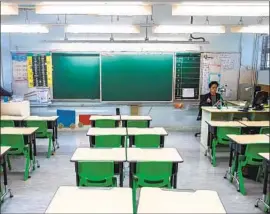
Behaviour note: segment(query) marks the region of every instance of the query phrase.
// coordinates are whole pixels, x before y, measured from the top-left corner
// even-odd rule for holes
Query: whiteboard
[[[201,56],[201,89],[200,94],[205,94],[209,92],[209,88],[208,86],[210,82],[214,80],[219,82],[220,86],[226,87],[226,93],[223,94],[223,98],[226,100],[237,100],[238,85],[240,68],[240,53],[202,53]]]

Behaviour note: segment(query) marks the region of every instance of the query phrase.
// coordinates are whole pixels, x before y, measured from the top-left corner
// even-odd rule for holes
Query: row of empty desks
[[[212,147],[212,142],[215,137],[216,137],[217,129],[218,128],[233,127],[238,128],[236,127],[241,128],[241,132],[244,133],[248,133],[248,130],[253,129],[255,129],[258,134],[261,127],[269,127],[269,121],[208,121],[206,122],[208,125],[208,131],[207,146],[207,150],[205,151],[205,155],[210,154],[210,150]]]
[[[132,179],[134,174],[136,173],[136,162],[173,162],[172,177],[172,186],[176,189],[177,183],[178,162],[182,164],[183,160],[176,148],[160,148],[152,149],[130,148],[127,149],[123,148],[77,148],[71,159],[71,162],[75,162],[76,180],[77,185],[79,184],[78,165],[79,162],[100,162],[111,161],[115,163],[120,165],[119,176],[120,174],[120,186],[124,185],[123,184],[123,162],[130,162],[130,185],[132,188],[133,184]]]
[[[45,213],[126,213],[133,213],[132,188],[97,188],[62,186],[58,188],[58,189],[47,209]],[[209,213],[226,213],[225,209],[217,193],[218,192],[205,190],[189,191],[172,190],[166,189],[144,187],[140,189],[137,212],[142,214],[147,213]]]
[[[13,116],[1,115],[1,121],[5,121],[9,120],[14,121],[15,125],[15,127],[23,127],[25,122],[28,121],[46,121],[47,123],[48,129],[51,129],[53,132],[53,140],[55,146],[55,142],[57,143],[57,147],[59,147],[59,145],[57,141],[58,136],[57,127],[57,122],[58,116],[43,116],[45,117],[37,116],[30,116],[26,117],[20,116]]]
[[[149,116],[138,116],[124,115],[106,116],[98,115],[94,115],[90,117],[91,122],[91,126],[94,127],[95,127],[95,122],[98,120],[115,120],[116,124],[120,121],[122,121],[122,125],[123,127],[127,127],[127,121],[147,121],[148,123],[148,127],[150,127],[150,121],[153,119]]]
[[[4,190],[1,190],[1,202],[3,201],[8,192],[9,192],[10,196],[10,197],[14,197],[13,196],[10,189],[8,189],[7,171],[7,165],[6,167],[7,157],[7,152],[12,148],[8,146],[1,146],[0,151],[1,149],[1,157],[0,155],[1,160],[1,164],[3,171],[3,178]],[[1,183],[0,185],[2,185]]]
[[[87,131],[87,136],[89,136],[90,147],[93,147],[95,144],[95,137],[100,136],[107,136],[114,135],[121,136],[123,137],[122,142],[124,142],[124,137],[127,136],[129,137],[129,144],[130,148],[133,144],[134,146],[135,137],[141,135],[159,135],[160,137],[160,147],[164,147],[164,136],[167,136],[168,134],[164,128],[157,127],[153,128],[89,128],[88,133]]]

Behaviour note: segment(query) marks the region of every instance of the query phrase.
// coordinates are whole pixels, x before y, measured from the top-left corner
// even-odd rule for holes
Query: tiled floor
[[[21,172],[10,172],[8,175],[9,183],[14,195],[12,199],[7,198],[1,207],[1,212],[6,213],[44,213],[58,187],[62,185],[75,185],[75,171],[74,164],[70,162],[70,158],[77,147],[89,147],[88,139],[84,131],[75,131],[73,132],[59,132],[59,139],[60,149],[49,159],[46,158],[46,140],[38,140],[37,147],[39,152],[38,157],[41,167],[32,173],[32,177],[27,181],[23,181],[23,163],[22,159],[12,159],[13,170]],[[218,164],[216,168],[213,168],[200,149],[199,139],[195,138],[193,133],[175,132],[169,132],[169,136],[165,138],[165,147],[176,147],[184,160],[184,163],[179,164],[178,185],[178,189],[205,189],[217,191],[228,213],[263,213],[258,209],[253,207],[257,197],[261,196],[262,188],[262,184],[247,180],[246,181],[247,196],[243,196],[235,190],[237,189],[223,178],[225,172],[229,162],[226,158],[218,159]],[[128,177],[125,177],[125,186],[128,186]]]

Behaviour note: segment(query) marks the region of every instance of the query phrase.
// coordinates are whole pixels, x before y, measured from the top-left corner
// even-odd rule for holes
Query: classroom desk
[[[174,188],[177,188],[177,181],[178,163],[182,163],[183,161],[182,157],[181,157],[176,148],[158,148],[148,149],[142,148],[144,149],[138,148],[128,148],[127,151],[127,161],[130,162],[130,170],[129,175],[130,183],[130,187],[133,187],[133,176],[136,172],[136,163],[139,162],[168,162],[172,162],[173,164],[171,183]]]
[[[225,209],[217,193],[218,192],[207,190],[187,191],[179,190],[175,190],[156,188],[143,187],[140,191],[140,195],[137,212],[138,214],[153,213],[199,213],[226,213]]]
[[[39,163],[36,159],[37,154],[36,145],[36,134],[35,132],[39,129],[35,127],[28,127],[30,128],[24,127],[7,127],[5,128],[1,128],[0,131],[1,135],[23,135],[25,144],[29,144],[30,156],[30,160],[33,161],[33,169],[34,171],[36,164],[38,168],[39,167]]]
[[[25,116],[15,116],[1,115],[1,121],[14,121],[15,128],[16,127],[22,127],[23,125],[23,120],[27,117]]]
[[[240,191],[239,183],[237,175],[238,168],[238,164],[239,156],[242,154],[244,154],[246,145],[253,144],[269,144],[269,138],[267,135],[263,134],[255,134],[253,135],[227,135],[230,140],[230,150],[229,167],[225,174],[224,178],[227,178],[228,174],[230,179],[232,178],[232,179],[236,180],[238,185],[237,190]],[[235,157],[235,168],[233,172],[232,171],[232,162]]]
[[[260,133],[261,126],[262,127],[269,127],[270,123],[269,121],[238,121],[247,127],[243,128],[243,133],[247,134],[252,133],[252,134],[256,134]]]
[[[10,198],[13,197],[11,190],[12,189],[8,189],[7,171],[6,160],[7,162],[7,153],[10,149],[12,147],[6,146],[1,146],[0,151],[1,149],[1,164],[3,171],[3,176],[4,192],[1,192],[1,202],[4,201],[5,197],[9,191],[9,194]]]
[[[48,207],[45,213],[73,213],[108,213],[121,213],[125,214],[129,213],[133,213],[132,198],[132,190],[129,188],[100,188],[82,187],[64,186],[60,186],[55,194]]]
[[[98,136],[115,135],[122,136],[122,146],[124,147],[125,140],[124,136],[128,135],[127,134],[126,128],[100,128],[90,127],[87,133],[87,136],[89,136],[90,147],[93,147],[95,144],[95,137]]]
[[[207,107],[203,106],[202,108],[201,129],[201,135],[200,142],[202,146],[203,151],[207,150],[208,126],[209,125],[205,122],[214,121],[225,121],[242,120],[243,117],[245,117],[252,121],[262,121],[269,120],[270,118],[269,109],[265,109],[261,111],[249,110],[249,112],[245,112],[239,111],[239,108],[235,107],[227,107],[229,108],[223,107],[222,109],[218,109],[215,107]]]
[[[133,147],[131,146],[135,144],[135,137],[139,135],[159,135],[160,137],[160,146],[161,148],[164,147],[164,136],[167,136],[168,134],[164,128],[160,127],[155,127],[153,128],[127,128],[127,130],[129,138],[129,147]]]
[[[208,131],[207,144],[207,148],[205,152],[205,156],[207,156],[209,155],[212,160],[212,153],[211,151],[212,147],[212,143],[213,139],[217,137],[217,128],[220,127],[245,127],[245,125],[240,123],[239,121],[206,121],[206,122],[208,125]]]
[[[76,181],[77,187],[79,184],[78,163],[79,162],[96,162],[113,161],[115,164],[115,169],[117,164],[118,166],[119,164],[119,169],[120,185],[122,188],[123,184],[123,178],[124,180],[123,171],[123,164],[126,160],[126,155],[125,148],[77,148],[71,159],[71,162],[75,162]]]
[[[115,120],[115,126],[118,127],[120,119],[120,116],[118,115],[110,116],[109,114],[108,116],[104,115],[94,115],[90,117],[91,122],[91,126],[94,127],[95,127],[95,121],[100,120]]]
[[[264,174],[263,191],[263,193],[262,198],[258,198],[256,202],[255,207],[258,207],[260,201],[261,202],[262,202],[264,206],[264,208],[268,209],[269,212],[270,206],[270,200],[269,198],[267,202],[267,194],[269,190],[267,187],[268,187],[268,178],[270,171],[270,153],[260,153],[258,154],[264,158],[264,165],[265,163],[264,171],[265,169]]]
[[[127,121],[147,121],[148,123],[148,127],[150,127],[150,121],[153,119],[149,116],[135,116],[127,115],[123,115],[122,114],[121,119],[123,122],[122,126],[125,127],[127,127]]]
[[[58,149],[59,147],[59,143],[57,141],[58,138],[57,123],[58,116],[41,116],[43,117],[37,116],[30,116],[26,118],[25,117],[24,121],[47,121],[47,125],[49,130],[50,128],[53,132],[53,135],[52,140],[53,138],[54,152],[55,150],[55,146],[57,146]],[[56,145],[55,144],[56,142]]]

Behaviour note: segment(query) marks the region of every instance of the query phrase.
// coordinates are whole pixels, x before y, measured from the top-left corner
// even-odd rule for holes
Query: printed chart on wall
[[[27,54],[27,64],[28,82],[28,86],[29,88],[34,87],[52,87],[52,58],[50,53],[46,54]]]
[[[225,87],[226,91],[223,95],[224,99],[229,100],[237,100],[238,83],[240,68],[240,53],[203,53],[201,56],[201,94],[205,94],[209,92],[208,84],[212,81],[217,81],[221,87]]]

